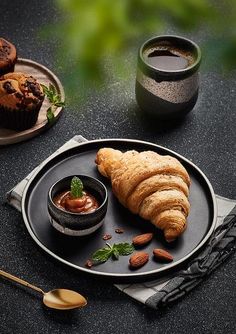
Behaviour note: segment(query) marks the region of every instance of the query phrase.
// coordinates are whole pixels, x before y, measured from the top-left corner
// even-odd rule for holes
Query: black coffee
[[[186,68],[193,63],[193,58],[190,54],[174,48],[157,47],[151,49],[146,52],[145,57],[147,63],[152,66],[158,69],[168,71],[181,70]]]

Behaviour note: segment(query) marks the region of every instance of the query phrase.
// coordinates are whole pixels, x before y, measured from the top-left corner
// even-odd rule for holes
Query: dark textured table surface
[[[224,77],[213,71],[202,72],[200,96],[195,108],[182,122],[172,123],[163,127],[157,122],[151,125],[138,116],[134,93],[135,68],[131,66],[129,80],[112,81],[102,92],[90,95],[86,103],[77,106],[67,105],[62,116],[53,128],[26,142],[0,148],[0,200],[1,204],[0,217],[0,247],[1,259],[0,267],[29,281],[47,290],[61,286],[77,290],[88,298],[89,302],[87,308],[66,312],[58,312],[43,307],[38,296],[7,281],[0,279],[0,333],[160,333],[235,333],[236,303],[236,254],[232,255],[229,260],[220,267],[197,288],[179,302],[158,312],[152,310],[133,300],[119,291],[110,283],[105,283],[68,268],[55,261],[38,248],[26,230],[21,214],[5,204],[5,193],[31,171],[37,165],[75,134],[80,134],[89,139],[116,137],[117,138],[131,138],[149,141],[165,146],[183,155],[199,166],[210,180],[216,193],[229,198],[236,198],[235,178],[236,174],[236,135],[235,131],[236,117],[235,99],[236,83],[236,76]],[[37,39],[37,28],[57,19],[56,10],[50,1],[4,1],[0,3],[1,16],[0,25],[0,36],[10,40],[17,46],[19,57],[32,59],[50,68],[53,72],[58,73],[53,57],[53,43]],[[202,38],[199,34],[190,36],[201,46]],[[136,60],[136,54],[131,54],[133,64]],[[175,33],[171,28],[169,32]]]

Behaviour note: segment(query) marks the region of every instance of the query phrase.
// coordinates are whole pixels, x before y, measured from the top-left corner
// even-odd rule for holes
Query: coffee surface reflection
[[[186,68],[193,63],[193,58],[176,49],[164,49],[156,48],[148,54],[145,58],[148,64],[158,69],[165,70],[180,70]]]

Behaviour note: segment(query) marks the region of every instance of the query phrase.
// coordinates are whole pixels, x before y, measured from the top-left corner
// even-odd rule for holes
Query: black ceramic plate
[[[52,256],[67,265],[94,275],[109,277],[119,281],[131,281],[154,278],[175,268],[195,254],[208,239],[214,229],[216,218],[216,204],[213,190],[209,182],[202,172],[191,162],[179,155],[165,148],[146,142],[133,140],[109,139],[86,142],[66,151],[53,158],[41,168],[28,184],[23,196],[22,205],[22,211],[24,220],[29,233],[39,246]],[[188,219],[188,226],[182,237],[170,244],[166,243],[161,232],[157,230],[148,222],[132,214],[119,203],[112,193],[110,182],[99,174],[94,161],[97,150],[102,147],[112,147],[124,151],[134,149],[138,151],[152,150],[164,155],[168,154],[178,158],[187,170],[191,178],[190,197],[191,210]],[[55,181],[68,175],[75,175],[78,174],[86,174],[99,179],[107,186],[109,197],[108,209],[104,225],[92,235],[85,237],[76,237],[66,236],[57,231],[51,226],[47,209],[47,193],[50,187]],[[105,246],[103,234],[111,234],[112,238],[109,243],[131,242],[133,236],[150,231],[155,231],[155,236],[152,242],[142,249],[150,254],[150,261],[141,268],[134,271],[129,268],[128,262],[129,256],[120,257],[119,261],[110,259],[106,263],[95,266],[90,269],[85,267],[85,263],[94,251]],[[168,264],[156,262],[152,257],[153,248],[162,248],[167,250],[174,256],[174,261]],[[116,228],[124,228],[124,234],[115,233]]]

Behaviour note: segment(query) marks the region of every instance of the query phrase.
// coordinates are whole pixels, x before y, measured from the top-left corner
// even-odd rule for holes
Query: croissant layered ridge
[[[133,214],[138,214],[143,218],[150,221],[157,227],[163,230],[167,241],[172,241],[182,234],[186,228],[186,219],[189,213],[190,207],[188,199],[190,182],[190,178],[184,166],[175,158],[168,155],[164,156],[152,151],[148,151],[138,152],[134,150],[123,152],[110,148],[102,148],[97,152],[96,163],[99,171],[102,175],[111,179],[112,189],[121,204],[128,208]]]

